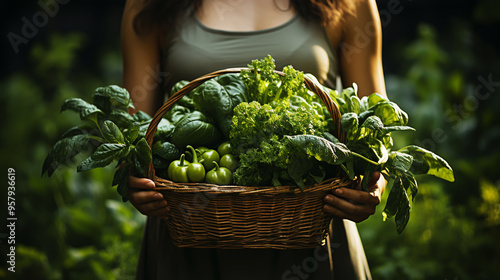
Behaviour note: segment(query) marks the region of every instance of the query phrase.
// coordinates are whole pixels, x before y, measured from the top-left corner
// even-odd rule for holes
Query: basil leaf
[[[123,134],[126,141],[130,144],[134,142],[137,138],[139,136],[140,128],[140,124],[137,122],[133,122],[128,128],[123,131]]]
[[[411,145],[398,150],[399,152],[409,154],[414,158],[411,170],[410,171],[414,174],[426,174],[433,175],[439,178],[452,182],[454,181],[454,176],[453,171],[449,164],[442,158],[436,154],[432,152],[417,146]]]
[[[92,126],[87,123],[84,123],[82,124],[71,128],[62,134],[61,139],[71,137],[76,135],[87,134],[91,134],[92,130],[99,131],[96,129],[92,127],[94,126]]]
[[[134,108],[132,101],[128,92],[126,89],[115,85],[111,85],[104,87],[99,87],[95,90],[94,95],[94,102],[99,108],[108,113],[111,112],[112,107],[120,108],[126,110],[129,108]]]
[[[152,156],[150,147],[147,142],[146,139],[142,138],[137,144],[134,149],[133,153],[135,160],[134,158],[134,163],[136,170],[140,175],[145,176],[147,175],[147,169],[151,161]]]
[[[126,111],[120,110],[113,110],[108,116],[110,120],[114,122],[120,127],[125,128],[123,127],[128,127],[134,120],[132,116]]]
[[[61,111],[62,112],[67,110],[71,110],[75,112],[79,113],[81,120],[88,119],[93,115],[96,114],[103,114],[103,112],[99,108],[94,105],[87,102],[79,98],[72,98],[65,100],[65,101],[62,106]]]
[[[49,152],[43,164],[42,171],[42,175],[47,172],[49,178],[60,165],[67,166],[74,164],[72,160],[77,154],[84,152],[91,152],[93,148],[91,146],[89,142],[91,136],[87,134],[78,134],[68,137],[64,138],[56,142]]]
[[[123,144],[125,143],[124,137],[122,133],[116,124],[109,120],[106,120],[103,122],[102,129],[103,136],[108,142],[112,143],[116,143]]]
[[[130,173],[129,168],[129,164],[125,165],[127,166],[117,169],[114,175],[112,183],[112,186],[117,186],[117,191],[122,197],[123,202],[126,202],[128,199],[128,192],[129,184],[128,182]]]
[[[118,160],[124,157],[128,154],[129,150],[129,146],[123,144],[109,143],[101,144],[93,154],[78,165],[77,170],[79,172],[87,171],[96,168],[100,167],[104,167],[116,160]]]

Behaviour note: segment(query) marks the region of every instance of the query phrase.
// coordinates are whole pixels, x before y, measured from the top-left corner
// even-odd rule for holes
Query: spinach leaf
[[[346,145],[339,142],[338,143],[334,143],[320,137],[312,135],[295,135],[293,136],[285,136],[286,141],[297,150],[301,151],[309,157],[312,157],[319,161],[325,162],[334,165],[342,164],[349,160],[352,160],[352,156],[351,152]]]
[[[398,234],[401,234],[406,226],[409,220],[411,209],[410,202],[405,188],[401,179],[402,178],[397,178],[391,188],[385,209],[383,210],[384,219],[388,218],[395,217],[396,229]]]
[[[413,157],[413,161],[412,168],[409,170],[414,174],[428,174],[433,175],[442,179],[452,182],[454,181],[454,177],[452,169],[448,163],[441,157],[434,153],[418,146],[411,145],[403,148],[399,150],[399,152],[408,154]]]
[[[212,146],[220,142],[222,138],[221,134],[212,122],[212,121],[199,111],[194,111],[181,117],[175,124],[175,128],[173,131],[170,142],[172,143],[182,150],[188,145],[197,146]]]
[[[196,109],[214,120],[216,125],[220,130],[224,138],[228,138],[230,129],[232,116],[234,107],[240,103],[246,100],[246,87],[242,80],[240,79],[238,74],[225,74],[209,80],[202,84],[197,89],[192,91],[189,95],[196,105]]]

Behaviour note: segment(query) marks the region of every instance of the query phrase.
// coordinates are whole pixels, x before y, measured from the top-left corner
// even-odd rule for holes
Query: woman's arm
[[[148,32],[136,33],[133,26],[133,20],[142,8],[142,1],[134,0],[127,0],[122,18],[121,33],[121,41],[123,65],[123,71],[122,84],[129,92],[137,110],[143,111],[152,116],[160,106],[162,101],[161,90],[160,75],[159,71],[160,67],[160,37],[158,29],[152,29]]]
[[[123,79],[122,84],[129,92],[134,103],[136,110],[131,110],[130,114],[140,110],[145,112],[152,116],[160,105],[162,99],[161,95],[158,70],[160,61],[160,47],[158,33],[153,31],[142,34],[137,34],[133,27],[133,20],[142,7],[141,5],[142,1],[132,0],[127,0],[123,14],[121,30],[121,39],[123,62]],[[140,178],[129,176],[129,200],[142,214],[150,216],[165,216],[168,210],[167,204],[161,193],[153,191],[155,185],[153,181],[146,178]]]
[[[332,45],[338,45],[342,81],[345,86],[349,86],[356,82],[358,86],[358,96],[365,96],[376,92],[387,97],[385,86],[381,55],[382,39],[380,19],[375,0],[359,0],[357,4],[357,8],[354,16],[348,16],[342,24],[343,35],[339,37],[332,36]],[[366,219],[374,213],[384,191],[387,183],[380,172],[374,172],[368,186],[369,193],[359,189],[342,188],[336,189],[333,194],[326,195],[324,199],[325,203],[324,211],[332,214],[340,218],[351,220],[355,222],[360,222]],[[332,26],[327,29],[328,34],[338,34],[338,25],[334,31]]]
[[[357,2],[357,6],[355,15],[347,17],[347,19],[343,24],[343,35],[339,47],[339,55],[342,81],[345,86],[350,86],[354,81],[358,86],[358,95],[365,96],[376,92],[387,97],[382,64],[382,31],[379,13],[375,0],[362,0]]]

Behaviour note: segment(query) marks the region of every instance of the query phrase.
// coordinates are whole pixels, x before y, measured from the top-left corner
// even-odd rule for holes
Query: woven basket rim
[[[250,186],[228,185],[218,185],[206,183],[178,183],[160,178],[156,177],[156,191],[162,191],[169,192],[167,191],[184,192],[199,192],[215,194],[238,194],[242,195],[253,194],[257,195],[262,193],[283,194],[292,194],[303,193],[326,190],[332,190],[336,188],[352,185],[353,181],[340,177],[326,179],[321,182],[306,186],[302,189],[296,186],[285,185],[277,186]]]

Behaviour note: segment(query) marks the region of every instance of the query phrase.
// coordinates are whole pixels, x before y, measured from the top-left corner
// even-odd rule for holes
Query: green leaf
[[[170,142],[177,146],[180,150],[187,146],[185,145],[200,146],[212,146],[221,141],[222,135],[212,122],[205,115],[198,111],[194,111],[185,115],[175,124],[175,128],[172,134]]]
[[[396,103],[388,101],[384,103],[380,103],[373,108],[375,115],[379,117],[382,121],[385,126],[406,125],[408,122],[408,117],[406,113],[402,110],[400,108]]]
[[[103,114],[103,111],[102,111],[94,105],[87,102],[79,98],[66,99],[62,106],[61,111],[62,112],[67,110],[71,110],[75,112],[79,113],[80,117],[82,120],[87,119],[91,116],[95,114]]]
[[[128,108],[134,108],[132,101],[127,90],[124,88],[114,85],[104,87],[100,87],[95,90],[93,97],[93,103],[103,111],[107,114],[109,114],[116,109],[119,109],[124,111],[128,111]]]
[[[175,129],[175,127],[171,122],[164,118],[162,118],[157,126],[156,138],[157,136],[160,140],[164,141],[170,137],[173,133]]]
[[[118,160],[128,155],[129,150],[129,146],[122,144],[108,143],[100,145],[97,149],[93,154],[78,165],[77,170],[79,172],[87,171],[95,168],[104,167],[116,160]]]
[[[311,135],[297,135],[293,136],[286,136],[285,139],[290,144],[297,150],[302,152],[306,154],[307,156],[312,157],[321,162],[325,162],[329,164],[336,165],[341,164],[352,159],[351,157],[351,153],[347,146],[341,143],[334,143],[320,137]]]
[[[454,176],[453,171],[449,164],[442,158],[436,154],[423,148],[414,145],[410,145],[399,150],[399,152],[409,154],[414,158],[411,170],[412,173],[417,175],[422,174],[426,174],[433,175],[439,178],[452,182],[454,181]]]
[[[127,127],[133,123],[134,121],[133,117],[126,111],[120,110],[114,110],[109,114],[108,118],[115,123],[120,127],[123,128]]]
[[[103,137],[109,142],[111,143],[115,143],[124,144],[125,142],[124,137],[122,133],[116,124],[109,120],[105,120],[103,123],[102,128]]]
[[[117,169],[114,175],[112,183],[112,186],[117,186],[117,191],[122,197],[123,202],[126,202],[128,199],[129,177],[130,173],[129,169],[130,167],[128,163],[127,165],[121,168]]]
[[[148,114],[142,111],[137,111],[132,117],[134,121],[136,121],[140,123],[144,122],[149,121],[152,119]]]
[[[413,157],[410,155],[405,153],[397,152],[391,152],[389,155],[388,161],[387,162],[386,167],[389,168],[393,177],[397,177],[407,173],[412,165],[413,161]]]
[[[357,129],[359,124],[358,121],[358,117],[356,113],[350,112],[352,113],[344,113],[341,117],[341,126],[343,131],[347,133],[352,132],[350,131],[355,132]]]
[[[367,128],[374,131],[381,131],[384,126],[380,118],[376,116],[370,116],[363,122],[361,126],[365,128]]]
[[[414,199],[418,192],[418,184],[414,176],[409,172],[405,173],[402,178],[403,182],[404,187],[405,185],[406,190],[409,190],[412,197],[412,202]]]
[[[153,151],[154,154],[159,156],[168,161],[172,161],[179,158],[181,153],[179,149],[173,144],[169,142],[163,142],[157,147],[156,145]]]
[[[383,103],[389,101],[378,93],[374,93],[368,96],[368,107],[372,107],[380,103]]]
[[[359,114],[361,111],[361,104],[360,99],[355,95],[350,97],[350,101],[351,111],[357,113],[355,114]]]
[[[397,131],[414,131],[416,130],[412,127],[408,126],[386,126],[388,127],[383,127],[381,131],[385,134],[386,133]]]
[[[405,188],[401,188],[401,197],[399,201],[399,205],[397,213],[395,217],[396,227],[397,233],[400,234],[403,232],[409,220],[411,211],[411,205],[406,191]]]
[[[149,165],[151,161],[152,155],[151,149],[146,140],[146,139],[142,138],[136,145],[133,152],[135,158],[134,163],[136,170],[140,175],[145,176],[147,175],[146,172]]]
[[[53,147],[50,150],[43,164],[42,171],[42,175],[47,172],[49,178],[59,166],[69,166],[74,164],[73,159],[76,155],[83,152],[90,153],[93,149],[89,141],[91,136],[87,134],[78,134],[65,138],[61,139],[55,143]]]
[[[77,126],[71,128],[62,134],[61,139],[71,137],[76,135],[87,134],[92,134],[92,131],[95,130],[95,132],[99,131],[88,123],[84,123]]]
[[[246,87],[244,83],[237,74],[226,74],[209,80],[199,86],[196,90],[191,92],[190,95],[197,106],[197,110],[201,112],[206,116],[214,120],[217,126],[223,134],[224,138],[228,138],[231,124],[232,113],[235,106],[244,101],[246,101]]]
[[[137,138],[139,136],[140,128],[140,124],[137,122],[133,122],[130,126],[123,131],[123,134],[126,141],[130,144],[134,142]]]
[[[396,229],[399,235],[401,234],[406,226],[409,220],[411,209],[411,207],[408,196],[405,189],[403,185],[403,181],[398,176],[392,185],[386,204],[385,208],[383,211],[384,220],[387,218],[395,217]]]
[[[383,142],[375,138],[368,138],[367,142],[368,146],[376,157],[377,159],[377,164],[382,164],[386,162],[387,162],[389,154]]]

